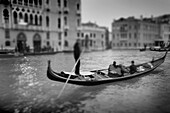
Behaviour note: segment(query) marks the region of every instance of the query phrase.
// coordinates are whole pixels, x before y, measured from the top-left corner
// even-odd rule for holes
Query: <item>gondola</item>
[[[107,69],[95,70],[93,70],[89,72],[83,73],[82,71],[81,76],[78,76],[73,73],[65,72],[63,72],[63,71],[59,73],[52,70],[51,65],[51,61],[48,61],[47,73],[47,77],[51,80],[61,82],[66,82],[71,73],[71,75],[70,79],[68,81],[69,84],[79,85],[86,86],[91,86],[100,85],[108,83],[112,83],[113,82],[125,80],[137,77],[142,75],[146,75],[147,74],[155,69],[163,63],[166,57],[167,53],[167,52],[160,58],[156,59],[152,59],[151,61],[144,63],[136,65],[138,70],[139,71],[133,74],[125,73],[125,75],[123,76],[109,76]],[[130,67],[125,67],[128,68]],[[141,68],[143,69],[140,69]]]
[[[23,54],[26,56],[31,56],[44,55],[54,55],[60,52],[56,51],[55,52],[53,51],[49,51],[51,52],[45,51],[47,52],[28,52]]]
[[[146,51],[146,48],[145,48],[138,49],[142,52],[143,51]]]
[[[6,51],[0,51],[0,59],[7,58],[13,58],[22,57],[23,55],[24,54],[12,52]]]

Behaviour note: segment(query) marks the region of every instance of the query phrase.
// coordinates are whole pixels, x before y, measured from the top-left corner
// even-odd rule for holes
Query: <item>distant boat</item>
[[[46,51],[44,52],[32,52],[24,53],[25,56],[34,55],[53,55],[60,52],[57,51],[53,52],[55,51],[49,51],[51,52],[47,51]]]
[[[77,75],[73,72],[56,72],[52,70],[50,61],[48,61],[47,76],[50,80],[61,82],[66,82],[69,76],[71,75],[70,79],[68,81],[69,84],[81,85],[86,86],[91,86],[100,85],[108,83],[130,79],[136,77],[147,74],[155,69],[163,63],[166,57],[167,53],[166,51],[165,55],[160,58],[154,60],[153,58],[151,61],[147,62],[137,65],[136,65],[139,70],[139,71],[133,74],[127,73],[123,76],[115,76],[115,77],[108,75],[107,69],[95,70],[93,70],[89,72],[85,72],[79,73],[82,75]],[[128,66],[125,68],[129,68],[129,66]]]
[[[23,55],[23,54],[9,51],[3,50],[1,50],[0,53],[0,58],[11,58],[22,57]]]
[[[170,49],[166,48],[158,48],[160,49],[156,48],[150,48],[150,51],[154,51],[161,52],[170,51]]]
[[[146,51],[146,48],[141,48],[140,51]]]

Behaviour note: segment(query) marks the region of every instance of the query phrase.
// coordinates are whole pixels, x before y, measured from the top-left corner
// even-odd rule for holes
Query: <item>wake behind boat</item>
[[[160,58],[156,59],[157,60],[152,59],[151,61],[144,63],[136,65],[138,70],[139,71],[133,74],[127,73],[123,76],[119,77],[112,77],[108,75],[107,69],[95,70],[89,71],[91,72],[81,73],[81,77],[79,74],[79,76],[73,73],[65,72],[63,72],[63,71],[59,73],[52,70],[51,66],[51,62],[49,61],[48,60],[47,77],[51,80],[61,82],[66,82],[69,76],[70,75],[71,75],[70,80],[69,78],[68,83],[77,85],[90,86],[100,85],[103,84],[110,83],[114,82],[119,81],[130,79],[136,77],[147,74],[155,69],[163,63],[166,57],[167,53],[166,51],[165,55]],[[129,66],[128,66],[125,68],[129,68]]]

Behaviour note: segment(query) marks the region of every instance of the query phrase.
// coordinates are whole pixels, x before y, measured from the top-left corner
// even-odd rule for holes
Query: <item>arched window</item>
[[[20,21],[22,18],[23,20],[23,15],[20,11],[19,16]]]
[[[61,46],[61,42],[58,42],[58,45]]]
[[[46,45],[49,46],[50,46],[50,42],[48,40]]]
[[[49,27],[49,18],[50,17],[46,16],[46,26]]]
[[[46,0],[46,4],[49,5],[49,0]]]
[[[77,25],[79,28],[81,21],[80,23],[80,19],[77,19]]]
[[[33,24],[33,16],[34,15],[30,14],[30,24]]]
[[[9,23],[9,11],[6,9],[3,10],[3,14],[5,21],[5,23]]]
[[[34,0],[34,5],[37,6],[38,4],[38,0]]]
[[[67,25],[67,17],[64,17],[64,25]]]
[[[28,5],[28,0],[24,0],[24,5],[28,6],[26,5]]]
[[[10,30],[9,29],[5,29],[5,38],[8,39],[10,38]]]
[[[68,35],[67,29],[65,32],[64,30],[64,36],[67,37]]]
[[[17,24],[18,20],[17,18],[18,18],[17,14],[14,10],[13,14],[14,24]]]
[[[29,0],[29,5],[32,6],[33,6],[33,0]]]
[[[90,41],[90,45],[92,48],[93,44],[93,41],[91,39]]]
[[[39,25],[42,25],[42,16],[40,16],[39,19]]]
[[[65,40],[64,45],[66,47],[68,47],[68,41]]]
[[[38,25],[38,17],[39,16],[35,15],[35,25]]]
[[[13,4],[17,4],[17,0],[13,0]]]
[[[61,26],[61,20],[62,19],[58,18],[58,27],[60,30]]]
[[[24,21],[28,23],[28,15],[29,14],[25,13]]]
[[[67,0],[64,0],[64,7],[67,7]]]
[[[78,2],[77,6],[77,10],[80,10],[80,4]]]
[[[58,7],[61,7],[61,0],[58,0]]]
[[[18,0],[18,4],[21,5],[22,5],[22,0]]]
[[[39,0],[39,5],[42,6],[42,0]]]

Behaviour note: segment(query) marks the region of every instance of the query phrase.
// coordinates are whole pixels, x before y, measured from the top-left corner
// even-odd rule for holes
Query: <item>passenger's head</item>
[[[116,61],[113,61],[113,65],[116,65]]]
[[[134,61],[131,61],[131,64],[134,64]]]

